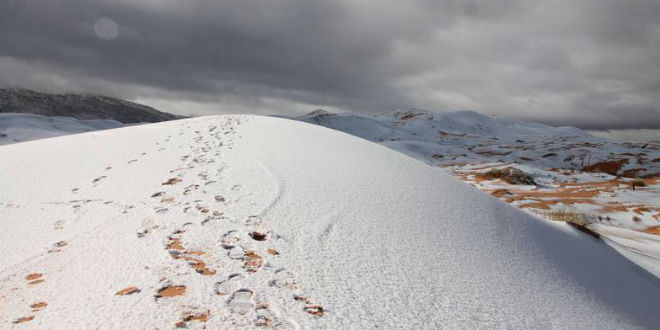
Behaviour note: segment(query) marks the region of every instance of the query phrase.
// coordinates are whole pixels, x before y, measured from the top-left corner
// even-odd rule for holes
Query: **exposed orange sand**
[[[180,250],[185,250],[185,249],[182,245],[181,239],[177,238],[170,238],[170,241],[168,242],[167,249]]]
[[[21,323],[28,322],[34,319],[35,316],[33,315],[30,316],[22,317],[14,321],[13,323],[17,324]]]
[[[33,309],[33,313],[34,312],[38,311],[44,308],[48,305],[46,302],[40,302],[32,304],[29,306]]]
[[[660,235],[660,225],[656,226],[652,226],[647,228],[643,230],[643,232],[656,235]]]
[[[245,252],[245,256],[247,259],[245,263],[245,267],[248,272],[256,272],[258,269],[262,264],[262,257],[252,250],[249,250]]]
[[[186,291],[186,286],[182,285],[179,285],[175,286],[167,286],[160,289],[158,291],[156,298],[167,297],[172,297],[177,296],[184,295]]]
[[[134,286],[132,286],[120,290],[115,294],[118,295],[122,295],[120,296],[127,295],[128,295],[141,292],[142,291],[138,288]]]
[[[202,322],[206,322],[210,316],[210,309],[206,311],[201,313],[189,313],[183,316],[183,322],[197,321]]]
[[[26,276],[26,280],[30,281],[33,280],[40,278],[44,275],[40,273],[33,273]]]
[[[495,197],[500,198],[503,196],[508,195],[512,195],[512,194],[509,190],[505,189],[498,189],[491,192],[491,194]]]
[[[312,304],[304,307],[304,310],[308,313],[315,316],[320,317],[324,316],[324,308],[318,305]]]

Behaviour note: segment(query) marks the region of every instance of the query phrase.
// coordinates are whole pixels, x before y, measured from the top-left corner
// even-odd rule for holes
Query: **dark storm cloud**
[[[229,111],[268,111],[292,114],[318,106],[378,112],[395,107],[418,107],[437,110],[470,109],[556,124],[598,128],[658,127],[660,123],[660,5],[656,0],[538,1],[352,1],[240,0],[232,1],[0,0],[0,87],[15,86],[51,91],[79,91],[101,93],[138,100],[183,113],[198,112]]]

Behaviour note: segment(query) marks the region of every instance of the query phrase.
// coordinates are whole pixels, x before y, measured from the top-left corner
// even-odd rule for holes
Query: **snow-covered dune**
[[[363,139],[318,126],[277,118],[252,116],[216,116],[182,120],[67,136],[0,147],[0,243],[0,328],[32,329],[89,328],[189,328],[232,329],[251,327],[349,329],[484,329],[501,328],[620,329],[660,327],[660,281],[606,246],[566,227],[553,225],[523,213],[423,163]]]
[[[548,220],[567,221],[586,226],[623,254],[660,278],[660,201],[660,142],[632,143],[596,137],[574,127],[554,127],[507,118],[486,116],[472,111],[432,112],[421,110],[397,110],[374,115],[349,113],[336,114],[318,110],[295,119],[339,130],[377,143],[431,165],[441,167],[452,175],[531,214]],[[514,168],[527,177],[526,184],[488,175],[494,171],[506,171]]]
[[[109,119],[102,119],[80,120],[69,117],[52,117],[23,113],[0,113],[0,145],[53,137],[92,131],[106,129],[122,127],[125,125],[115,120]]]

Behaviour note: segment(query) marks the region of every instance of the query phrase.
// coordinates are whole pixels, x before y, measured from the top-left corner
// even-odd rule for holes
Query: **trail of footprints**
[[[288,325],[270,310],[269,304],[257,298],[257,292],[243,284],[252,274],[263,271],[272,272],[265,285],[282,290],[282,294],[300,303],[300,313],[316,317],[324,317],[324,309],[304,296],[293,294],[300,289],[296,283],[294,274],[283,269],[270,267],[269,262],[281,253],[273,248],[266,248],[269,241],[279,239],[280,236],[265,228],[263,221],[256,216],[234,223],[236,228],[223,232],[216,243],[225,252],[222,256],[212,255],[202,249],[190,249],[185,239],[187,226],[205,226],[211,223],[232,224],[221,210],[232,200],[219,194],[206,199],[206,187],[219,181],[227,164],[216,163],[217,156],[221,156],[222,148],[231,148],[233,144],[231,136],[236,134],[235,128],[240,122],[236,119],[229,119],[222,127],[210,126],[208,130],[211,139],[206,139],[202,132],[195,131],[192,153],[181,157],[182,165],[170,171],[172,177],[164,178],[160,184],[163,189],[153,193],[150,197],[159,201],[154,208],[155,214],[164,214],[173,208],[180,208],[185,214],[194,215],[200,220],[194,223],[184,223],[182,228],[171,231],[167,236],[165,249],[171,258],[188,266],[199,276],[218,278],[213,292],[208,293],[225,300],[225,306],[234,314],[248,320],[255,327],[278,328]],[[191,322],[205,322],[214,316],[211,308],[196,307],[182,311],[179,320],[174,323],[174,327],[183,328],[188,327]],[[187,294],[185,285],[165,281],[153,297],[158,300],[162,300]],[[213,267],[233,262],[241,263],[242,271],[229,274]],[[138,232],[138,238],[147,235],[155,228],[145,228]],[[139,288],[131,287],[123,289],[129,294],[140,293]],[[245,248],[248,239],[262,249]],[[203,168],[191,178],[189,171],[199,167]],[[187,196],[200,196],[205,199],[186,199]],[[236,185],[230,191],[240,190],[240,186]],[[187,183],[190,177],[194,182]]]
[[[20,317],[16,319],[11,323],[17,324],[29,322],[33,320],[38,312],[46,308],[49,305],[44,301],[39,301],[31,304],[29,306],[32,310],[33,314]],[[29,287],[35,287],[41,284],[45,281],[45,276],[41,273],[31,273],[25,276],[26,285]]]
[[[282,295],[300,303],[299,313],[307,314],[311,317],[324,317],[325,309],[299,293],[300,289],[294,274],[285,269],[272,267],[269,262],[275,259],[281,252],[267,246],[270,241],[282,238],[268,229],[259,216],[253,216],[241,221],[229,220],[220,209],[235,201],[223,195],[207,196],[206,188],[220,180],[227,165],[215,162],[223,148],[232,149],[233,137],[237,133],[235,127],[241,123],[239,118],[228,118],[221,126],[211,125],[206,134],[196,129],[191,153],[180,158],[182,165],[169,171],[173,175],[160,181],[161,189],[148,196],[152,200],[158,200],[153,210],[156,215],[166,214],[171,208],[180,208],[186,214],[193,215],[200,219],[198,223],[186,222],[182,228],[166,233],[165,250],[175,262],[180,262],[186,265],[199,276],[217,278],[214,290],[208,294],[224,300],[226,308],[239,318],[247,319],[254,327],[279,328],[291,326],[270,310],[269,304],[257,298],[257,292],[242,283],[257,272],[269,272],[266,285],[282,291]],[[201,249],[186,248],[185,235],[187,226],[206,226],[214,223],[221,226],[234,225],[235,229],[229,230],[220,235],[216,244],[225,255],[210,255]],[[174,328],[186,328],[193,322],[206,323],[213,315],[213,310],[209,308],[186,306],[173,324]],[[156,301],[166,301],[175,297],[186,295],[187,286],[173,282],[162,277],[153,296]],[[106,206],[119,207],[125,214],[135,207],[111,201],[79,199],[66,202],[52,202],[56,204],[71,205],[75,212],[82,212],[82,207],[88,204],[99,203]],[[161,233],[162,229],[152,220],[144,219],[136,236],[138,240],[153,234]],[[49,305],[44,301],[38,301],[30,305],[34,314],[15,319],[13,323],[23,323],[32,321],[37,313]],[[228,274],[221,272],[209,264],[222,265],[233,262],[240,263],[242,271]],[[114,296],[121,297],[143,294],[143,290],[135,285],[118,289]],[[31,273],[26,276],[27,286],[36,286],[45,281],[43,273]],[[113,167],[108,166],[103,169],[106,173],[90,181],[93,189],[110,177]],[[69,243],[65,241],[58,241],[51,246],[47,253],[61,252]],[[169,150],[172,136],[156,143],[158,152]],[[188,171],[203,167],[195,176],[195,182],[187,184]],[[59,220],[54,223],[54,230],[62,229],[67,221]],[[143,151],[138,158],[128,160],[126,164],[132,164],[147,154]],[[75,187],[70,190],[72,194],[81,194],[81,187]],[[206,200],[196,199],[183,202],[189,196],[200,196]],[[231,186],[230,193],[241,190],[240,185]],[[12,204],[0,203],[3,207],[19,207]],[[183,135],[185,129],[192,129],[188,126],[180,130],[179,135]],[[245,248],[254,244],[260,248]]]

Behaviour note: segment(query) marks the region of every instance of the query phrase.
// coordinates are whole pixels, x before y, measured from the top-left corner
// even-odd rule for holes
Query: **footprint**
[[[53,243],[53,248],[49,249],[48,252],[48,253],[61,252],[63,247],[67,246],[69,242],[65,241],[59,241],[54,244]]]
[[[47,307],[48,304],[47,303],[42,301],[42,302],[35,303],[30,305],[30,308],[31,306],[33,312],[37,312]]]
[[[216,270],[207,267],[207,263],[202,260],[198,258],[191,257],[187,254],[189,253],[185,253],[181,256],[178,257],[188,261],[189,265],[199,274],[206,276],[212,276],[216,274]]]
[[[247,271],[252,273],[257,272],[257,271],[262,265],[263,261],[262,257],[252,250],[249,250],[245,252],[245,254],[246,260],[244,266]]]
[[[234,291],[241,286],[241,280],[244,279],[244,276],[238,273],[234,273],[229,275],[227,279],[216,284],[216,294],[221,295],[227,295],[231,292]]]
[[[210,310],[207,310],[202,312],[198,312],[188,311],[183,314],[182,320],[176,323],[175,322],[175,327],[180,328],[186,328],[188,323],[193,321],[200,322],[207,322],[211,314]]]
[[[27,280],[29,285],[35,285],[44,282],[43,275],[44,274],[38,273],[32,273],[28,275],[27,275],[25,279]]]
[[[235,245],[236,246],[232,246],[229,251],[228,256],[233,259],[244,259],[245,255],[245,251],[244,250],[241,246]]]
[[[265,233],[260,232],[256,231],[254,231],[249,234],[250,238],[251,236],[254,240],[259,241],[265,241],[267,238],[267,234]]]
[[[138,288],[134,286],[129,286],[131,287],[127,287],[118,291],[115,295],[119,295],[121,296],[125,295],[129,295],[141,292],[142,291]]]
[[[282,325],[280,321],[278,320],[276,316],[269,308],[269,303],[257,303],[255,309],[256,317],[254,321],[254,326],[259,327],[267,327],[269,328],[274,327],[278,327]],[[284,328],[289,328],[288,326]]]
[[[259,225],[259,224],[263,223],[262,217],[257,215],[252,215],[251,217],[250,215],[246,221],[247,224]]]
[[[185,249],[182,244],[182,242],[180,238],[176,238],[170,237],[169,241],[167,245],[167,249],[170,250],[185,250]]]
[[[244,315],[250,312],[254,308],[254,304],[252,300],[253,291],[248,289],[240,289],[235,291],[232,296],[228,303],[232,311],[239,314]]]
[[[35,316],[33,315],[29,315],[31,316],[27,316],[16,319],[18,320],[13,321],[14,324],[16,324],[28,322],[34,319]]]
[[[163,196],[165,192],[161,191],[157,192],[151,195],[150,197],[153,198]]]
[[[104,175],[105,176],[101,176],[96,178],[91,182],[95,184],[102,180],[103,179],[108,177]]]
[[[64,220],[58,220],[53,223],[55,231],[56,230],[60,230],[64,228],[63,226],[65,222]]]
[[[309,314],[319,317],[323,317],[325,315],[325,311],[323,307],[319,305],[315,304],[309,304],[304,307],[304,311],[305,311]]]
[[[325,309],[321,306],[317,304],[312,303],[305,295],[294,295],[293,298],[297,301],[302,302],[306,304],[303,310],[309,314],[319,317],[323,317],[325,314]]]
[[[221,241],[223,248],[228,249],[232,249],[240,239],[241,238],[238,238],[236,234],[238,232],[235,230],[231,230],[222,235],[222,237]]]
[[[167,286],[160,288],[155,296],[155,298],[172,297],[183,295],[185,294],[186,290],[186,286],[182,285],[176,285],[174,286]]]
[[[177,183],[183,181],[179,178],[171,178],[166,181],[167,182],[162,183],[162,185],[173,185]]]
[[[282,288],[286,289],[293,290],[297,289],[298,287],[294,274],[284,269],[279,269],[275,271],[275,275],[273,279],[271,279],[268,283],[269,286],[278,288],[282,289]]]

